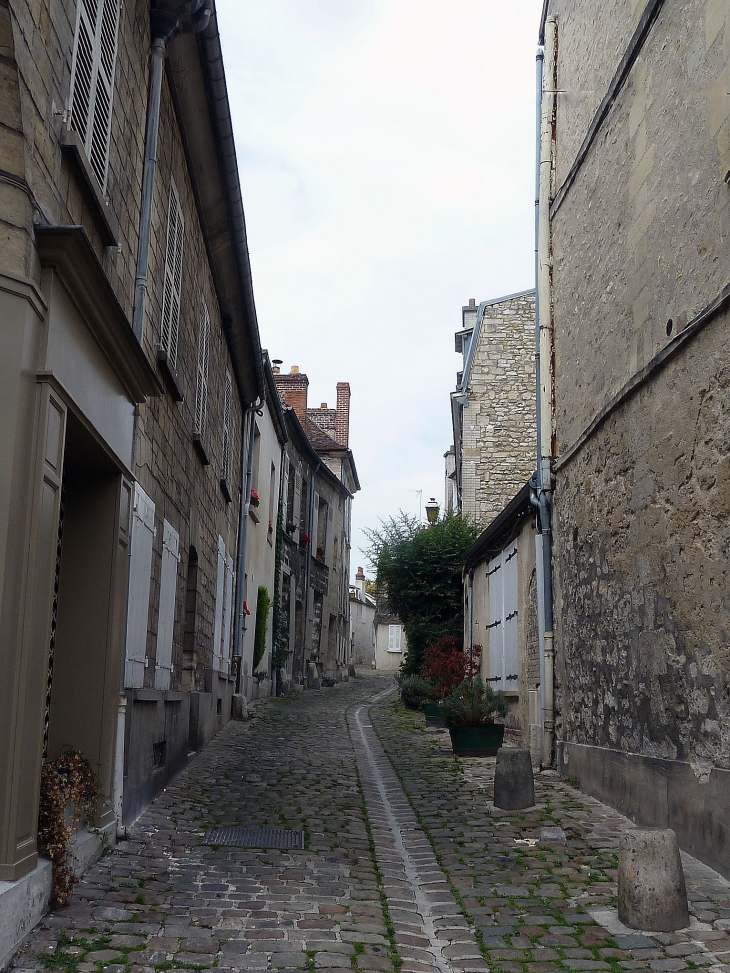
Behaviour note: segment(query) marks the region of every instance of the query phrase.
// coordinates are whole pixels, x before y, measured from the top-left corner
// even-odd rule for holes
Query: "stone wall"
[[[516,494],[533,472],[536,462],[534,332],[534,293],[530,293],[487,306],[479,332],[468,382],[468,398],[462,412],[461,483],[461,512],[471,520],[481,525],[488,525]]]
[[[565,773],[584,768],[589,789],[649,825],[680,821],[683,844],[707,860],[730,864],[730,852],[721,836],[723,810],[705,784],[730,767],[730,739],[728,554],[730,550],[730,382],[727,302],[717,301],[730,279],[725,243],[730,229],[730,192],[723,180],[730,166],[730,9],[718,0],[666,0],[574,179],[552,208],[556,466],[554,517],[558,734]],[[600,101],[643,10],[622,3],[608,20],[600,3],[550,4],[558,19],[557,192],[586,133],[592,111],[581,108],[582,89],[591,107]],[[701,800],[687,801],[690,768]],[[627,769],[617,773],[610,752],[618,751]],[[656,798],[656,773],[666,782],[662,802]]]

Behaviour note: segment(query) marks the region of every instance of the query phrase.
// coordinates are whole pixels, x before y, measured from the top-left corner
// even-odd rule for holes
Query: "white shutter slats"
[[[155,688],[165,690],[170,688],[172,665],[172,649],[174,630],[175,610],[179,553],[179,535],[166,519],[163,523],[163,544],[159,596],[158,624],[155,675]]]
[[[224,395],[223,428],[222,470],[221,473],[223,480],[228,480],[230,475],[231,433],[232,388],[232,379],[230,374],[227,370],[225,378]]]
[[[221,655],[221,671],[227,674],[229,670],[229,665],[231,654],[231,626],[234,584],[234,564],[233,559],[230,555],[226,555],[225,563],[226,567],[224,594],[224,606],[220,657]]]
[[[502,623],[503,579],[502,561],[501,554],[489,562],[487,570],[489,589],[489,656],[488,679],[493,689],[501,689],[503,672],[503,643],[504,627]]]
[[[221,645],[223,621],[225,575],[225,561],[226,553],[223,539],[219,534],[218,541],[218,549],[214,621],[213,654],[212,664],[214,671],[221,671]]]
[[[154,519],[155,505],[139,485],[135,483],[134,494],[134,504],[130,548],[130,566],[127,608],[125,674],[125,688],[143,688],[144,676],[147,641],[153,543],[155,532]]]
[[[79,0],[76,37],[72,68],[70,125],[79,135],[92,168],[103,191],[106,187],[109,145],[119,21],[120,0],[94,0]]]
[[[204,301],[202,306],[199,339],[196,385],[195,430],[202,439],[205,435],[207,426],[208,365],[209,361],[210,318],[207,306]]]
[[[487,566],[487,575],[489,586],[489,679],[493,689],[516,690],[518,686],[519,661],[518,656],[518,596],[517,547],[515,543],[497,555]]]
[[[179,197],[175,184],[171,181],[169,199],[166,247],[160,337],[160,342],[167,355],[170,367],[174,370],[176,366],[182,275],[182,255],[184,223]]]

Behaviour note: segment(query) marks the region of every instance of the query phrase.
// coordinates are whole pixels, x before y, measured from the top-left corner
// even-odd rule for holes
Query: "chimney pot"
[[[474,308],[476,305],[475,299],[474,298],[470,298],[469,301],[469,306],[470,308]]]
[[[328,407],[327,403],[326,402],[322,402],[320,408],[323,409],[327,409]]]
[[[296,365],[292,365],[290,369],[290,374],[298,374],[299,372],[299,367]]]

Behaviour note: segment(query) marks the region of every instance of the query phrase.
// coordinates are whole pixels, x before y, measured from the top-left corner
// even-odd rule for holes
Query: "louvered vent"
[[[181,293],[182,269],[182,255],[184,222],[178,194],[175,185],[171,182],[170,191],[162,307],[161,328],[161,345],[167,354],[169,366],[174,370],[176,366]]]
[[[203,301],[202,308],[199,338],[196,385],[195,430],[201,438],[205,437],[207,425],[208,368],[210,331],[210,318],[207,306]]]
[[[87,157],[103,191],[106,187],[109,141],[119,18],[119,0],[79,0],[77,26],[72,67],[70,125],[82,141]]]
[[[230,373],[227,370],[225,379],[224,396],[223,431],[222,474],[222,479],[228,480],[230,472],[231,432],[232,387],[232,381]]]

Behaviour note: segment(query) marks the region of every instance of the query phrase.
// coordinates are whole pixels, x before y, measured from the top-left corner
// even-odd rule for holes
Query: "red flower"
[[[251,615],[250,614],[250,610],[248,609],[246,600],[243,601],[243,606],[244,614],[247,616]]]
[[[300,532],[300,541],[304,542],[305,543],[309,543],[311,539],[309,535],[303,532]]]

